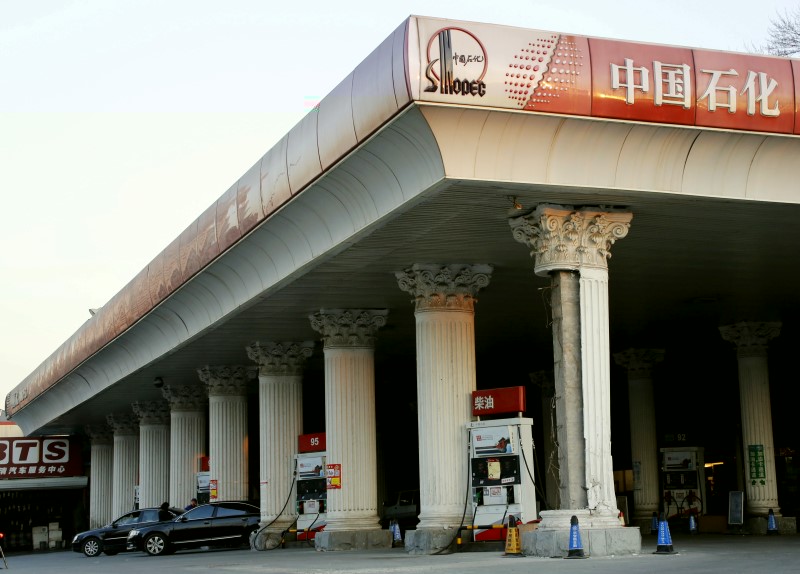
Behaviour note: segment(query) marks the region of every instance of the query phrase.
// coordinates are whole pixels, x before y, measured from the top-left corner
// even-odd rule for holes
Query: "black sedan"
[[[129,532],[136,527],[149,526],[158,522],[170,520],[183,513],[183,509],[171,508],[164,510],[157,508],[146,508],[133,511],[123,515],[107,525],[99,528],[79,533],[72,539],[72,549],[76,552],[82,552],[88,557],[95,557],[103,553],[111,556],[127,549],[127,540]]]
[[[257,530],[260,520],[260,508],[246,503],[245,502],[214,502],[193,508],[169,522],[156,524],[131,530],[128,536],[128,549],[144,550],[153,556],[171,553],[178,550],[202,547],[219,547],[223,546],[234,547],[249,543],[250,534]]]

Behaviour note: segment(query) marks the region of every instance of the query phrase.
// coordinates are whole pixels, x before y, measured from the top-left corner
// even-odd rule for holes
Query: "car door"
[[[181,515],[170,524],[171,530],[169,534],[169,539],[170,543],[174,544],[176,549],[194,547],[209,544],[211,533],[211,521],[215,508],[212,504],[199,506]]]
[[[215,545],[224,545],[242,540],[246,532],[246,528],[248,524],[248,511],[244,505],[233,503],[220,503],[212,522],[213,537]]]
[[[124,549],[126,548],[128,534],[139,522],[143,511],[135,510],[120,517],[109,525],[104,535],[103,547],[105,550]]]

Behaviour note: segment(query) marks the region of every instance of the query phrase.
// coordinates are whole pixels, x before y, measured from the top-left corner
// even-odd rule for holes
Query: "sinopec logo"
[[[439,30],[431,36],[427,48],[427,65],[425,75],[429,83],[424,91],[474,97],[483,97],[486,92],[486,85],[484,81],[488,65],[488,60],[485,48],[476,36],[463,28],[447,27]]]

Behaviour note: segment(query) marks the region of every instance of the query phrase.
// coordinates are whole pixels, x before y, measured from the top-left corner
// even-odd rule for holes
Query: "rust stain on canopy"
[[[140,320],[174,292],[321,175],[337,161],[370,136],[411,102],[406,60],[408,27],[411,19],[407,19],[375,50],[327,97],[218,199],[193,222],[93,316],[6,397],[5,407],[9,417],[19,411]],[[351,139],[339,137],[333,130],[336,126],[335,119],[347,117],[346,124],[357,127]],[[381,93],[382,97],[369,98],[365,96]],[[341,98],[342,91],[349,97]]]

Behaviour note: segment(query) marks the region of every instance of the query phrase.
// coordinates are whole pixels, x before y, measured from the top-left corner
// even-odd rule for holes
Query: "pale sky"
[[[88,309],[102,306],[283,136],[305,114],[411,14],[501,24],[563,33],[743,52],[765,40],[771,17],[800,5],[797,0],[699,2],[680,0],[661,2],[587,0],[506,2],[484,0],[380,2],[371,1],[181,0],[0,0],[0,204],[2,211],[0,262],[0,401],[90,317]]]

